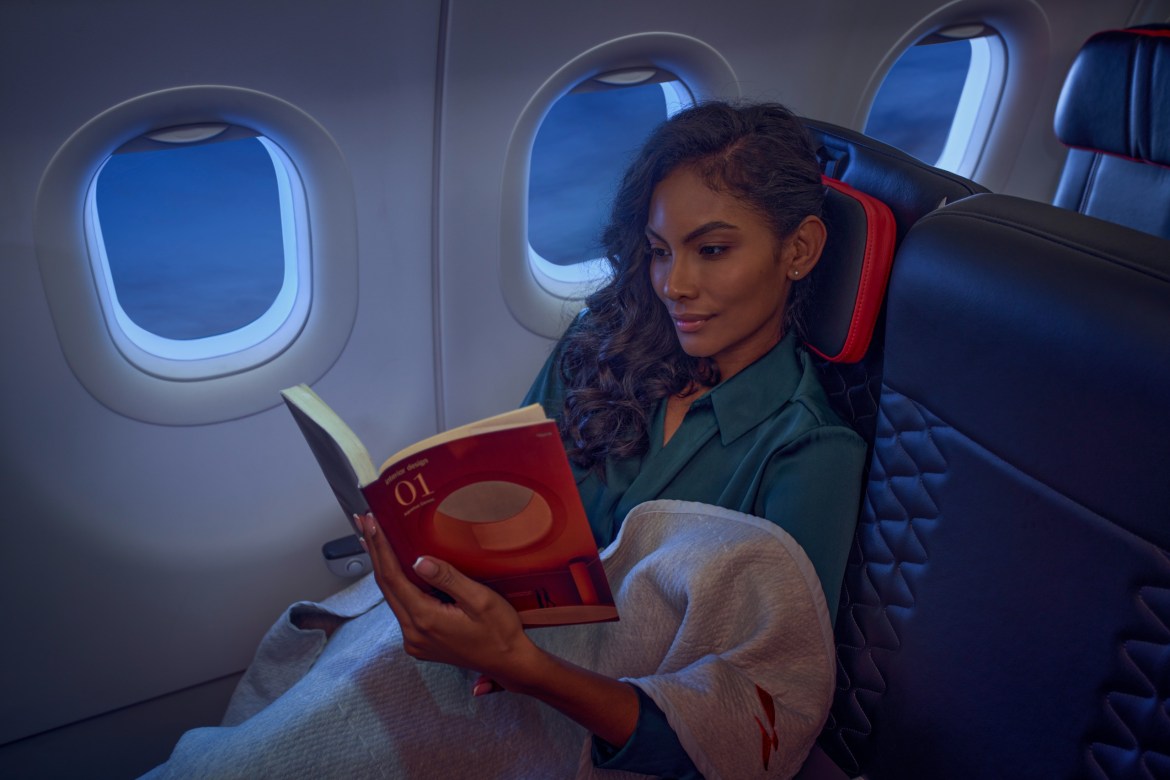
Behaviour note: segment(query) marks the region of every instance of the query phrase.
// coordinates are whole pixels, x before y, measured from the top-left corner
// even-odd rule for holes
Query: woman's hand
[[[541,650],[529,639],[514,608],[498,593],[468,578],[445,562],[424,555],[413,566],[418,577],[449,595],[455,603],[445,603],[420,590],[404,575],[396,556],[370,513],[358,520],[377,581],[389,605],[401,624],[406,652],[419,660],[442,662],[481,672],[473,687],[476,696],[496,688],[526,694],[551,705],[615,747],[624,745],[635,728],[639,709],[637,695],[630,685],[576,666]]]
[[[483,672],[507,689],[506,679],[521,678],[526,664],[531,664],[539,652],[526,635],[515,609],[498,593],[467,577],[445,562],[429,557],[420,557],[414,564],[414,572],[424,581],[450,596],[455,603],[446,603],[422,591],[406,577],[395,554],[371,514],[358,518],[378,584],[402,628],[404,649],[409,655],[420,660],[444,663]]]

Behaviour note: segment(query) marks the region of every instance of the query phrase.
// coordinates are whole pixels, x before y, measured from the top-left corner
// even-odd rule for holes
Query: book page
[[[384,461],[379,471],[385,471],[393,464],[408,457],[413,454],[437,445],[483,432],[520,427],[544,422],[548,419],[539,403],[531,405],[492,416],[445,431],[413,444],[399,451]]]
[[[366,448],[349,426],[318,396],[307,386],[302,384],[282,391],[281,394],[303,434],[334,488],[335,492],[339,489],[333,477],[342,478],[334,459],[341,457],[350,468],[357,484],[367,484],[378,477]]]

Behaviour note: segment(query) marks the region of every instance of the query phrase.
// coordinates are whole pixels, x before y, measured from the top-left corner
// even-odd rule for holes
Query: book
[[[348,519],[371,510],[408,577],[423,590],[445,597],[415,575],[412,563],[424,554],[446,561],[466,575],[496,590],[515,607],[524,626],[556,625],[617,620],[617,610],[556,424],[536,404],[457,427],[413,444],[397,452],[376,469],[364,444],[339,415],[303,383],[280,392]]]

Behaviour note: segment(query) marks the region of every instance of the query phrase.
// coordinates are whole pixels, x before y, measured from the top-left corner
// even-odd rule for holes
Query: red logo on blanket
[[[762,755],[763,769],[767,770],[772,752],[778,749],[778,735],[775,724],[776,714],[774,701],[771,695],[756,684],[756,692],[767,718],[767,726],[758,716],[754,717],[760,731],[762,740]]]

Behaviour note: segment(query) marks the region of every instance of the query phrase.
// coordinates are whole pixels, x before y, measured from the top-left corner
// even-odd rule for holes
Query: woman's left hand
[[[525,633],[516,610],[498,593],[464,575],[448,563],[428,556],[421,557],[414,563],[414,571],[421,579],[450,596],[455,603],[446,603],[422,591],[406,577],[393,550],[371,514],[358,518],[364,537],[363,543],[369,553],[378,585],[402,627],[404,650],[416,659],[445,663],[481,672],[508,690],[508,680],[522,677],[524,668],[538,650]]]

